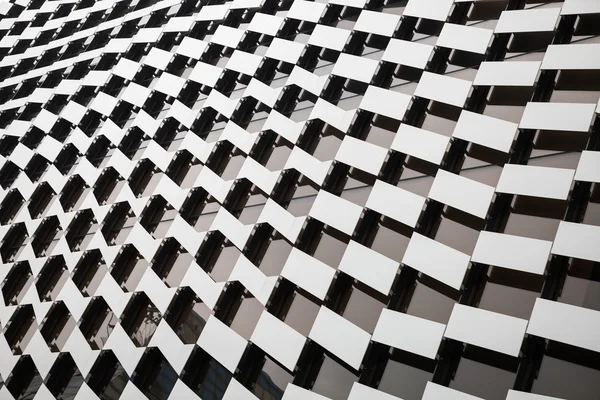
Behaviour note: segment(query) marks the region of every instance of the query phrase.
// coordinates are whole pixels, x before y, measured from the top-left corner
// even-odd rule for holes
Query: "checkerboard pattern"
[[[409,400],[590,400],[600,395],[600,2],[591,0],[319,0],[12,0],[0,4],[0,399]]]

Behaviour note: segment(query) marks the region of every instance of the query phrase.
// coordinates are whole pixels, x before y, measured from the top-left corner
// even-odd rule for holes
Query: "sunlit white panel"
[[[535,32],[540,32],[553,31],[558,21],[560,14],[560,8],[541,8],[537,9],[503,11],[499,19],[495,29],[495,33]]]
[[[595,115],[596,104],[562,103],[531,102],[526,105],[519,127],[523,129],[536,129],[558,131],[566,131],[587,132]]]
[[[527,330],[528,334],[534,335],[579,347],[597,352],[600,352],[600,337],[597,333],[600,328],[600,311],[575,306],[544,299],[538,298],[534,306]]]
[[[380,316],[372,336],[372,340],[396,348],[431,359],[435,359],[447,325],[425,319],[387,309],[383,309]]]
[[[399,267],[398,263],[371,249],[351,240],[348,245],[338,268],[338,270],[342,271],[373,288],[385,295],[388,295],[397,271]]]
[[[413,234],[401,263],[408,265],[425,274],[443,283],[456,289],[460,289],[465,274],[469,265],[470,259],[469,255],[465,254],[447,246],[417,233]]]
[[[494,194],[494,188],[490,186],[472,180],[443,170],[439,170],[429,193],[429,197],[448,205],[480,218],[485,218]]]
[[[526,320],[460,304],[455,304],[446,329],[444,336],[453,339],[509,355],[515,357],[519,355],[520,350],[527,325],[527,320]]]
[[[520,271],[542,275],[545,269],[552,245],[552,242],[548,241],[492,232],[486,231],[481,231],[471,258],[473,262],[492,265]]]
[[[600,238],[600,226],[597,226],[561,221],[556,235],[552,249],[552,253],[554,254],[600,262],[600,246],[598,246],[598,238]]]
[[[518,128],[517,124],[500,119],[487,116],[471,112],[466,111],[462,111],[453,133],[453,137],[461,139],[487,147],[507,153],[510,150]]]
[[[371,335],[336,313],[322,305],[309,334],[309,337],[328,350],[355,369],[359,368],[370,341]]]
[[[238,334],[214,316],[211,315],[206,322],[198,340],[197,344],[228,370],[233,373],[236,369],[239,362],[248,342]]]
[[[264,310],[257,324],[250,340],[278,361],[289,370],[293,371],[303,348],[306,338],[289,326],[265,310]]]
[[[496,192],[564,200],[568,197],[575,171],[570,169],[543,167],[524,165],[510,164],[506,164],[503,169],[498,183],[496,188]]]

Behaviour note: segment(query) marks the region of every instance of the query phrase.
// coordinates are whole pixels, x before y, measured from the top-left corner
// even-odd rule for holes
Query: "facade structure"
[[[0,399],[63,399],[506,400],[591,400],[600,397],[600,0],[472,0],[160,0],[15,0],[0,3],[0,330]]]

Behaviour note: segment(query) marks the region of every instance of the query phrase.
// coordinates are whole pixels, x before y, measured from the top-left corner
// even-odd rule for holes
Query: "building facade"
[[[600,397],[600,0],[469,0],[11,0],[0,5],[0,399],[409,400],[593,400]]]

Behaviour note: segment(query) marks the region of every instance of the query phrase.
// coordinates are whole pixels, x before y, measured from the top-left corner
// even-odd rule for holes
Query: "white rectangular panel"
[[[400,19],[400,16],[396,15],[366,10],[362,10],[359,16],[354,27],[354,31],[359,31],[372,33],[389,37],[393,36],[393,34]]]
[[[565,399],[560,399],[558,398],[535,394],[513,390],[509,390],[508,393],[506,400],[563,400]]]
[[[478,263],[487,264],[520,271],[541,275],[544,273],[553,242],[486,231],[482,231],[479,235],[471,260]]]
[[[223,323],[217,318],[212,315],[210,315],[201,333],[197,343],[202,348],[229,371],[234,373],[248,342],[234,331]]]
[[[481,63],[474,80],[473,84],[477,86],[498,86],[521,87],[533,87],[537,79],[540,68],[541,62],[537,61],[514,61],[508,62],[504,61],[498,62],[491,62],[487,61]]]
[[[345,136],[335,157],[336,160],[357,168],[373,175],[377,176],[384,162],[388,152],[385,148],[376,145],[363,140],[357,139],[350,136]],[[357,157],[356,154],[361,154],[361,157]]]
[[[600,13],[600,2],[592,0],[565,0],[562,6],[561,11],[561,15],[576,15],[593,14]]]
[[[253,332],[250,340],[279,362],[290,371],[293,371],[306,341],[305,337],[264,309],[263,312]]]
[[[552,254],[554,254],[600,262],[600,226],[595,226],[583,224],[561,221],[557,231],[552,250]]]
[[[335,274],[335,270],[324,263],[295,248],[291,252],[287,260],[281,273],[282,276],[299,286],[321,300],[325,298],[332,280]]]
[[[462,108],[471,90],[471,82],[461,79],[432,73],[428,72],[424,72],[418,84],[415,92],[415,96],[421,97]]]
[[[373,60],[368,58],[341,53],[336,62],[331,73],[335,75],[365,83],[370,83],[376,71],[379,64],[377,60]]]
[[[314,29],[308,41],[308,44],[334,50],[341,51],[344,47],[350,35],[350,31],[338,28],[317,24]]]
[[[295,0],[292,4],[287,14],[287,18],[289,18],[307,21],[315,23],[319,20],[326,6],[326,4],[309,1],[299,0]]]
[[[579,160],[578,166],[577,166],[574,179],[578,181],[596,182],[596,183],[600,182],[600,151],[583,151]]]
[[[422,400],[485,400],[478,397],[473,396],[444,386],[436,384],[432,382],[428,382],[423,395]]]
[[[437,46],[466,51],[478,54],[485,54],[493,36],[493,30],[456,24],[446,23],[443,27],[436,44]]]
[[[446,21],[453,5],[454,0],[409,0],[404,11],[404,15],[441,21]]]
[[[401,263],[408,265],[425,274],[443,283],[456,289],[460,289],[464,276],[469,265],[470,259],[468,255],[451,248],[417,233],[413,234]]]
[[[371,249],[351,240],[348,245],[338,268],[339,270],[344,272],[387,296],[390,290],[399,266],[397,262]]]
[[[593,310],[561,303],[549,300],[538,298],[534,306],[527,330],[528,334],[534,335],[579,347],[597,352],[600,352],[600,335],[597,334],[600,330],[600,311]]]
[[[474,345],[509,355],[514,357],[518,357],[527,326],[527,320],[501,314],[477,308],[459,304],[455,304],[446,329],[444,336],[466,343]]]
[[[331,400],[326,397],[313,392],[294,385],[290,383],[286,386],[283,396],[280,400]]]
[[[377,86],[369,86],[367,89],[359,107],[361,109],[399,120],[402,120],[407,109],[411,101],[411,96],[404,94],[376,87]]]
[[[400,40],[392,38],[389,42],[387,47],[382,57],[382,61],[387,61],[420,69],[425,69],[433,51],[434,47],[430,45],[417,42],[413,42],[404,40]]]
[[[403,400],[401,399],[365,385],[355,382],[352,387],[351,391],[347,400],[363,400],[367,399],[372,400]]]
[[[588,132],[595,113],[596,104],[560,103],[539,103],[531,102],[526,105],[519,127],[523,129],[536,129],[558,131],[565,131]]]
[[[353,233],[355,227],[362,212],[362,207],[328,192],[321,190],[317,195],[309,214],[311,216],[349,235]]]
[[[371,335],[349,321],[322,305],[309,334],[309,337],[328,350],[355,369],[359,368],[370,341]]]
[[[450,138],[430,131],[408,125],[403,123],[399,128],[391,146],[392,149],[400,152],[435,164],[440,165],[446,151]]]
[[[431,359],[435,359],[446,328],[444,324],[387,309],[383,309],[372,336],[372,340],[396,348]]]
[[[539,9],[517,10],[503,11],[499,19],[495,29],[495,33],[539,32],[549,32],[554,30],[559,18],[560,8],[541,8]]]
[[[480,218],[485,218],[494,195],[494,188],[473,180],[439,169],[429,193],[429,197],[440,202],[448,205]]]
[[[415,227],[423,209],[426,199],[423,197],[398,187],[391,185],[379,180],[376,180],[365,206],[366,207],[413,228]]]
[[[458,138],[507,153],[511,149],[513,141],[518,129],[518,125],[514,123],[464,110],[461,114],[453,132],[453,136]]]
[[[566,200],[569,194],[575,171],[568,169],[511,164],[506,164],[503,169],[496,190],[497,192],[562,200]]]
[[[600,43],[585,43],[581,44],[549,45],[542,61],[541,69],[548,70],[585,70],[600,69]]]

